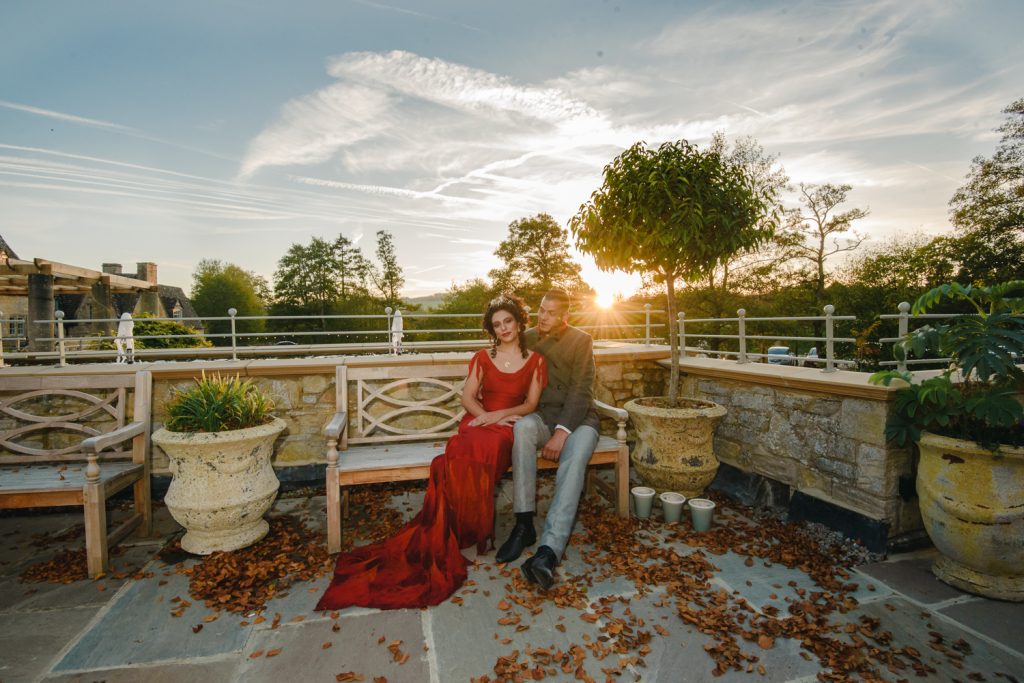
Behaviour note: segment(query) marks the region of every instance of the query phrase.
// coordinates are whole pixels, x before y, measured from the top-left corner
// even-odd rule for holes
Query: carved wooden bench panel
[[[151,375],[145,371],[132,374],[25,376],[0,377],[0,509],[67,506],[82,506],[85,518],[86,554],[89,575],[94,577],[106,571],[108,545],[116,543],[140,526],[142,534],[151,534],[151,508],[148,452],[150,447]],[[135,513],[108,534],[106,514],[106,499],[130,485],[134,485]]]

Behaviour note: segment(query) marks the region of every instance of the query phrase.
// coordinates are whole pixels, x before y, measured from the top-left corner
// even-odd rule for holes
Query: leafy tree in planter
[[[732,163],[716,150],[702,151],[683,139],[650,150],[642,141],[631,146],[604,168],[604,183],[569,222],[578,248],[592,255],[600,268],[648,273],[666,287],[669,320],[676,319],[675,288],[676,281],[697,282],[738,252],[754,249],[773,237],[781,213],[776,189],[771,184],[757,184],[743,165]],[[671,323],[669,333],[672,360],[668,399],[670,406],[678,406],[678,329]]]

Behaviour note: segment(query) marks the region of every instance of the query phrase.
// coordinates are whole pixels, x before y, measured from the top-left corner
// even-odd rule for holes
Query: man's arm
[[[596,372],[596,368],[593,355],[593,341],[589,335],[582,335],[581,340],[573,351],[569,384],[566,388],[565,393],[566,397],[556,423],[571,432],[575,430],[584,420],[591,407],[593,400],[593,383]]]

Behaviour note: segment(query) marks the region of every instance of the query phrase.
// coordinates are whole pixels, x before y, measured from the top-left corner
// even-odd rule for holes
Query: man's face
[[[538,312],[537,319],[537,331],[545,335],[564,326],[568,321],[568,307],[563,305],[556,301],[552,301],[546,298],[541,301]]]

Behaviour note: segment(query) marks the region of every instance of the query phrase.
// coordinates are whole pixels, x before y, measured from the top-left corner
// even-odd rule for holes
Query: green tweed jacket
[[[593,408],[593,386],[596,370],[593,354],[593,341],[590,335],[572,326],[568,326],[559,332],[549,334],[541,340],[535,327],[525,331],[527,347],[542,354],[547,362],[548,372],[548,383],[541,395],[537,411],[551,430],[560,425],[572,431],[583,424],[599,430],[600,419]]]

